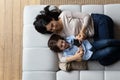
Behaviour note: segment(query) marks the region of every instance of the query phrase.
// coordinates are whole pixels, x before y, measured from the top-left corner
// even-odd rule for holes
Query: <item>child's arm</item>
[[[83,50],[79,49],[75,54],[75,55],[67,57],[63,57],[63,54],[62,53],[58,53],[58,57],[61,63],[62,62],[66,62],[77,61],[81,61],[82,59],[83,54]]]
[[[85,40],[87,37],[86,32],[87,28],[90,23],[91,18],[90,15],[86,15],[83,19],[82,28],[80,31],[80,33],[78,35],[80,36],[81,40]]]
[[[75,61],[79,60],[81,57],[82,56],[78,53],[79,54],[72,55],[74,56],[66,57],[66,61],[68,62]]]
[[[84,52],[83,48],[80,46],[79,49],[79,54],[81,54],[81,58],[80,58],[77,60],[75,61],[82,61],[82,59]]]
[[[75,55],[71,56],[66,58],[67,62],[76,61],[81,61],[82,60],[83,52],[82,50],[78,50]]]

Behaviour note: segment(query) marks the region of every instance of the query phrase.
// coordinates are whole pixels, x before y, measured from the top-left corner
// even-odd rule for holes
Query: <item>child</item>
[[[93,53],[94,52],[90,50],[92,50],[92,46],[88,40],[86,40],[82,41],[82,44],[81,41],[80,42],[77,38],[76,39],[74,35],[73,37],[73,35],[68,37],[65,39],[59,35],[55,34],[53,34],[50,38],[48,42],[48,47],[53,51],[57,53],[58,53],[62,52],[64,57],[69,57],[75,55],[77,53],[79,53],[81,56],[82,57],[78,60],[76,61],[87,60],[91,57],[91,56]]]
[[[112,39],[105,39],[91,42],[91,44],[88,40],[84,40],[80,43],[78,43],[80,41],[77,41],[77,44],[78,44],[81,46],[79,47],[75,45],[75,40],[76,40],[78,39],[73,36],[70,36],[65,39],[62,37],[58,35],[54,34],[50,37],[50,38],[48,42],[48,47],[53,51],[58,53],[60,52],[64,53],[61,55],[66,59],[61,60],[61,62],[67,62],[76,61],[80,60],[78,61],[85,60],[93,60],[100,61],[98,62],[104,66],[107,66],[112,64],[118,61],[119,59],[120,61],[120,40]]]

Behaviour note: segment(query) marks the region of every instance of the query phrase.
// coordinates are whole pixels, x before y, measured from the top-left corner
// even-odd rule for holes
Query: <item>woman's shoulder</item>
[[[74,17],[82,17],[88,15],[86,16],[91,16],[87,13],[79,12],[78,11],[72,12],[74,11],[64,10],[66,11],[61,11],[63,12],[59,15],[61,16]]]
[[[67,13],[71,13],[73,11],[66,10],[64,11],[62,11],[62,13],[67,14]]]
[[[62,16],[60,15],[64,16],[68,16],[72,14],[72,12],[67,10],[68,11],[61,11],[63,12],[59,15]]]

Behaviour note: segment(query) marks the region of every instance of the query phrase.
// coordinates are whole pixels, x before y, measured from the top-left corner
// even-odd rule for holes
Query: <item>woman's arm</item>
[[[93,23],[92,19],[90,15],[86,13],[76,12],[66,11],[62,11],[62,12],[59,17],[60,18],[62,19],[62,23],[63,21],[65,25],[64,24],[65,29],[64,27],[64,33],[62,32],[64,35],[65,36],[73,35],[77,36],[78,34],[82,35],[80,36],[84,38],[82,39],[89,37],[93,37],[94,33],[94,30]]]
[[[89,25],[90,19],[90,15],[86,15],[83,19],[82,29],[81,30],[79,34],[78,34],[79,36],[80,34],[81,40],[85,40],[87,36],[86,34],[87,26]]]
[[[79,18],[81,20],[82,24],[82,28],[83,32],[85,29],[83,28],[86,28],[89,24],[91,16],[87,13],[77,12],[71,12],[73,18]]]
[[[77,12],[67,11],[63,11],[62,13],[62,17],[64,14],[64,17],[67,17],[73,19],[79,19],[82,24],[82,28],[83,26],[82,30],[86,30],[84,28],[88,26],[90,21],[91,16],[87,13]]]
[[[89,27],[90,22],[91,18],[91,16],[90,15],[86,13],[76,12],[77,13],[73,12],[75,13],[72,12],[72,17],[79,18],[82,24],[80,25],[82,26],[80,31],[78,35],[81,39],[82,40],[86,39],[87,37],[86,33],[87,27]]]

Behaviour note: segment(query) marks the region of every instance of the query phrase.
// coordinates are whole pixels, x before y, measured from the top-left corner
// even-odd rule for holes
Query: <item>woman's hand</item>
[[[81,40],[85,40],[86,38],[85,32],[83,31],[80,32]]]
[[[85,40],[87,37],[88,36],[84,33],[86,33],[86,29],[85,25],[81,25],[83,26],[80,32],[76,37],[76,39],[80,40],[81,41]]]
[[[79,32],[81,33],[77,35],[76,38],[77,39],[80,41],[82,41],[86,39],[86,37],[85,33],[81,32]]]
[[[81,45],[79,48],[79,52],[80,50],[83,55],[84,53],[84,51]]]

